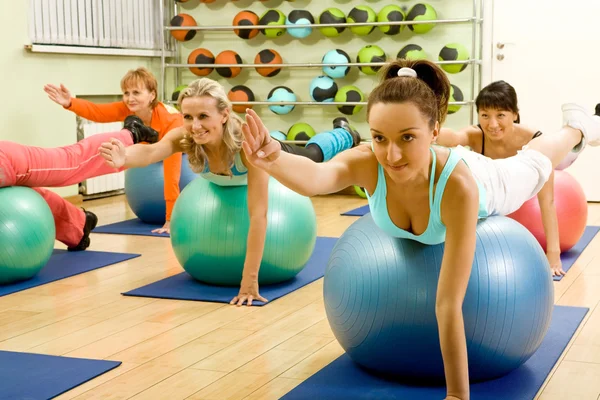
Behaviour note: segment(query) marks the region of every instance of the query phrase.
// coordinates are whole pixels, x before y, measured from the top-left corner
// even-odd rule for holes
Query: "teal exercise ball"
[[[32,189],[25,187],[6,187],[0,189],[0,248],[0,285],[12,283],[32,278],[46,265],[53,251],[55,239],[55,225],[52,213],[44,198]]]
[[[171,221],[171,241],[174,253],[184,270],[197,280],[214,285],[235,286],[240,284],[247,250],[247,241],[250,222],[247,201],[247,186],[220,186],[203,179],[196,179],[184,189],[175,205]],[[312,254],[316,241],[316,216],[311,200],[292,191],[270,177],[268,192],[267,228],[263,254],[259,274],[259,284],[271,284],[285,281],[293,278],[302,270]]]
[[[125,171],[125,182],[124,186],[126,198],[131,209],[138,218],[145,223],[152,224],[164,224],[166,217],[166,203],[164,197],[164,183],[163,162],[158,162],[142,168],[130,168]],[[181,172],[179,183],[180,190],[183,190],[187,184],[198,176],[190,168],[187,159],[187,155],[182,155]]]

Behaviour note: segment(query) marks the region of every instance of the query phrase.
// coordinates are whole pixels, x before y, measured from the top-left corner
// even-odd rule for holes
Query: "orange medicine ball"
[[[254,62],[256,64],[282,64],[283,62],[281,55],[273,49],[264,49],[259,52],[256,56]],[[270,67],[256,67],[256,71],[263,77],[274,77],[281,71],[281,67]]]
[[[197,48],[190,53],[188,57],[188,64],[215,64],[215,58],[212,52],[205,48]],[[213,68],[201,67],[189,67],[190,71],[194,74],[198,76],[207,76],[212,72]]]
[[[259,24],[259,18],[257,14],[249,10],[245,10],[238,13],[234,18],[232,24],[234,26],[254,26]],[[257,29],[234,29],[234,33],[239,37],[243,39],[250,39],[256,37],[260,31]]]
[[[232,88],[228,93],[228,99],[233,102],[255,101],[255,96],[251,89],[246,86],[242,85],[237,85]],[[231,106],[234,112],[240,113],[244,113],[248,108],[252,109],[252,104],[236,104]]]
[[[241,67],[219,67],[218,64],[242,64],[243,62],[240,56],[235,51],[229,50],[225,50],[218,54],[215,60],[216,68],[217,73],[223,77],[228,78],[234,78],[238,76],[241,71]]]
[[[195,19],[189,14],[182,13],[175,16],[171,19],[170,24],[171,27],[197,26]],[[188,41],[194,38],[196,34],[196,30],[171,30],[170,33],[176,40],[181,41]]]

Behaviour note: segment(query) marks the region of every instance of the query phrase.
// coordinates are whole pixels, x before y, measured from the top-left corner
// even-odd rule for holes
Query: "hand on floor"
[[[563,276],[567,273],[562,269],[562,263],[560,257],[560,251],[554,251],[550,252],[547,252],[547,256],[553,276]]]
[[[155,229],[150,232],[155,233],[159,233],[157,234],[165,233],[170,234],[170,221],[166,221],[162,228]]]
[[[244,277],[240,285],[240,290],[238,294],[229,304],[235,304],[238,306],[242,306],[246,301],[248,306],[252,305],[253,300],[257,300],[265,303],[269,301],[259,294],[259,287],[257,279],[248,278]]]

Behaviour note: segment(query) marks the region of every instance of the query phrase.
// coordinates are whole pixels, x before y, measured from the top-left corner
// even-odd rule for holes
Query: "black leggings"
[[[323,162],[323,153],[321,149],[318,145],[314,144],[310,144],[305,147],[286,143],[280,142],[282,149],[284,152],[301,156],[308,158],[316,162]]]

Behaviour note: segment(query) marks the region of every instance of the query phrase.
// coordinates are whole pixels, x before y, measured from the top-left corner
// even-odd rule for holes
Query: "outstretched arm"
[[[438,136],[435,143],[445,147],[468,146],[475,151],[480,152],[482,133],[477,127],[471,126],[457,131],[449,128],[441,128]]]
[[[249,110],[246,116],[246,122],[242,127],[245,137],[243,147],[247,160],[257,167],[264,170],[284,185],[305,196],[333,193],[352,185],[358,185],[373,191],[375,184],[370,180],[372,169],[368,167],[377,165],[372,151],[366,146],[360,146],[344,151],[326,163],[316,163],[310,159],[283,152],[278,142],[270,138],[268,130],[254,111]]]
[[[102,156],[111,167],[115,168],[128,167],[126,168],[143,167],[163,160],[174,153],[183,151],[179,144],[184,134],[184,128],[176,128],[170,132],[161,140],[153,144],[136,144],[125,148],[120,141],[116,140],[102,144],[99,151]]]
[[[449,182],[442,201],[442,219],[447,229],[445,247],[439,279],[436,297],[436,314],[447,387],[447,398],[455,398],[463,400],[469,399],[469,383],[467,350],[462,307],[472,267],[476,243],[476,229],[478,213],[478,188],[471,175],[465,172],[464,176],[453,177]]]

